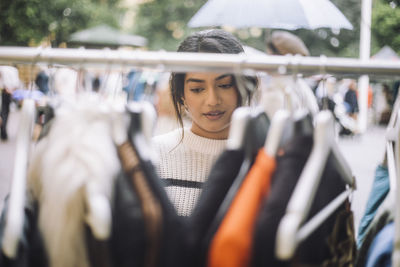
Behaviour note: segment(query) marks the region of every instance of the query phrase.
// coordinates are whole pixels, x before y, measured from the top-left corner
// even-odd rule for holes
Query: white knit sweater
[[[182,142],[180,142],[181,138],[182,130],[181,128],[168,133],[153,138],[153,144],[155,152],[159,155],[159,158],[156,167],[158,174],[167,183],[166,192],[174,205],[179,215],[184,216],[189,216],[199,197],[203,183],[205,182],[215,161],[225,148],[226,144],[226,140],[218,140],[205,138],[192,133],[189,128],[184,128],[184,137]]]

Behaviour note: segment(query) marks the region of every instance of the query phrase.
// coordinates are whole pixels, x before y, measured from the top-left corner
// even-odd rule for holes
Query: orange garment
[[[373,99],[373,91],[371,87],[372,86],[368,86],[368,108],[371,108],[372,107]]]
[[[262,202],[268,194],[270,186],[270,180],[276,165],[275,159],[267,155],[264,149],[260,149],[257,155],[256,160],[242,184],[236,195],[221,224],[211,242],[208,254],[208,267],[226,266],[233,267],[239,267],[249,266],[254,226],[256,218],[258,215]]]

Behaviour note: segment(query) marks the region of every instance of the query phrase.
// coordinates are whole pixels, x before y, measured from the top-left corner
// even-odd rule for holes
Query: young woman
[[[239,93],[236,78],[233,74],[223,73],[190,72],[186,73],[172,73],[170,81],[170,88],[174,107],[180,128],[166,134],[158,136],[153,139],[155,149],[160,158],[157,167],[158,174],[166,183],[166,192],[175,206],[179,215],[184,216],[189,216],[201,192],[202,185],[206,180],[212,165],[225,147],[229,132],[229,128],[232,114],[237,107],[249,103],[253,91],[257,83],[255,78],[249,77],[240,77],[246,81],[243,87],[245,92]],[[178,48],[178,52],[193,52],[238,54],[243,52],[243,48],[239,41],[232,35],[221,30],[214,29],[197,32],[187,37]],[[183,117],[185,112],[191,120],[191,127],[183,127]],[[246,88],[245,84],[249,86],[249,80],[253,88]]]

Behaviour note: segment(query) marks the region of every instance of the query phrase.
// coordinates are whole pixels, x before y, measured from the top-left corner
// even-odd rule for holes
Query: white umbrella
[[[328,0],[208,0],[191,19],[188,24],[191,27],[232,26],[236,28],[246,28],[250,27],[269,28],[275,28],[291,30],[300,28],[313,29],[326,27],[338,29],[342,28],[347,29],[354,29],[351,24],[336,6]]]

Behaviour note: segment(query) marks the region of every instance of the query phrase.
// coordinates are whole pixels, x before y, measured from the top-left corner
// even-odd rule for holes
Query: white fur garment
[[[39,228],[43,238],[51,267],[88,267],[89,263],[85,241],[84,229],[87,209],[85,195],[85,185],[94,184],[97,191],[108,199],[111,199],[113,179],[120,169],[120,165],[112,137],[112,122],[114,114],[104,111],[104,104],[97,101],[78,100],[76,104],[57,110],[55,118],[48,135],[37,144],[34,152],[29,171],[28,186],[34,198],[38,200],[40,209],[39,218]]]

